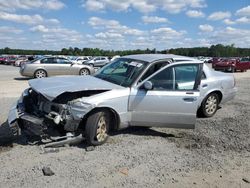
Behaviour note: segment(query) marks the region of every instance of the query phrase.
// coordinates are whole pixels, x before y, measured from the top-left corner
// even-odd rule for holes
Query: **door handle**
[[[202,88],[206,88],[208,85],[209,84],[204,84],[203,83]]]
[[[182,99],[186,102],[193,102],[197,100],[197,98],[195,97],[186,97]]]

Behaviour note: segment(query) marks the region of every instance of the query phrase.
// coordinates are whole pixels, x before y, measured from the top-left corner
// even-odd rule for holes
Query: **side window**
[[[69,60],[61,58],[58,58],[57,61],[58,64],[71,64],[71,62]]]
[[[160,63],[156,63],[150,66],[150,67],[142,77],[140,80],[141,81],[145,80],[147,78],[157,71],[162,68],[168,64],[170,63],[167,62],[158,62]]]
[[[46,59],[42,59],[41,62],[43,64],[55,64],[56,63],[54,59],[55,58],[44,58]]]
[[[197,65],[191,64],[193,65],[179,65],[165,69],[149,79],[153,84],[153,90],[193,90],[194,88],[196,78],[198,71],[198,65]]]

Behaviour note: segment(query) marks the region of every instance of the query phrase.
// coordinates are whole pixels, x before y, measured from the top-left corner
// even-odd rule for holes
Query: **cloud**
[[[8,13],[0,11],[0,20],[10,21],[13,22],[25,24],[32,25],[43,23],[52,24],[58,24],[60,23],[59,20],[55,19],[45,19],[41,16],[39,14],[31,15],[24,15]]]
[[[23,30],[15,28],[15,27],[1,26],[0,27],[0,34],[3,33],[10,33],[19,34],[23,32]]]
[[[39,26],[32,27],[30,30],[34,32],[40,32],[44,33],[49,32],[49,29],[47,28],[43,25],[37,25]]]
[[[58,48],[59,47],[65,47],[66,44],[74,46],[79,44],[83,42],[84,36],[80,33],[74,30],[69,29],[60,27],[59,26],[55,27],[47,27],[43,25],[37,25],[37,26],[30,28],[30,31],[39,33],[43,37],[38,37],[42,39],[39,41],[45,43],[40,45],[43,45],[48,46],[48,44]],[[48,48],[47,46],[46,50]]]
[[[168,19],[166,18],[155,16],[142,16],[142,18],[141,18],[144,23],[169,23]]]
[[[208,18],[208,20],[214,20],[212,21],[227,19],[225,18],[230,18],[231,17],[231,13],[229,11],[225,12],[219,11],[220,12],[215,12],[211,14]]]
[[[9,11],[14,11],[18,9],[25,9],[23,10],[36,9],[41,8],[51,10],[58,10],[63,8],[64,6],[65,8],[65,4],[58,0],[0,0],[0,10]]]
[[[234,21],[229,19],[225,19],[223,22],[227,25],[243,24],[250,24],[250,18],[249,18],[245,16],[240,18],[239,18],[235,20]]]
[[[199,25],[199,29],[204,32],[212,32],[214,30],[213,26],[212,26],[208,24],[203,24],[205,25]]]
[[[200,18],[205,17],[205,14],[201,11],[194,10],[190,10],[186,12],[186,15],[193,18]]]
[[[245,16],[246,17],[242,17],[238,19],[236,19],[236,23],[238,23],[249,24],[250,22],[250,18],[249,18]]]
[[[236,11],[236,15],[241,16],[250,16],[250,4],[249,6],[242,8]]]
[[[116,20],[110,20],[104,19],[97,17],[91,17],[90,19],[89,17],[88,24],[90,25],[95,29],[106,29],[111,33],[119,33],[127,35],[134,35],[134,36],[143,34],[143,30],[142,32],[141,30],[128,27],[129,26],[122,25]]]
[[[0,10],[0,19],[2,20],[11,21],[19,23],[30,24],[35,24],[43,22],[44,20],[41,16],[37,14],[35,15],[24,15],[12,14],[4,12],[1,12]]]
[[[96,0],[88,0],[84,3],[86,4],[82,4],[83,7],[85,7],[90,11],[97,11],[104,10],[105,8],[105,6],[103,2],[100,2]]]
[[[155,35],[153,36],[158,36],[156,37],[162,39],[160,40],[164,40],[168,39],[167,40],[181,37],[182,36],[186,33],[185,31],[181,31],[179,32],[171,28],[167,27],[162,27],[164,28],[159,28],[151,30],[151,34]]]
[[[158,9],[160,9],[170,13],[178,13],[184,10],[189,7],[194,8],[201,8],[206,7],[205,1],[203,0],[180,0],[176,1],[170,0],[154,0],[156,1],[148,0],[129,0],[125,1],[109,0],[84,0],[82,4],[83,7],[90,11],[103,11],[107,9],[110,9],[116,11],[127,11],[131,8],[135,9],[140,12],[145,13],[154,12]]]
[[[225,19],[223,22],[228,25],[232,25],[236,24],[236,22],[231,20],[232,19]]]
[[[223,44],[235,44],[235,46],[244,47],[249,47],[250,39],[250,30],[245,29],[241,29],[232,27],[226,27],[225,29],[221,29],[217,31],[215,31],[210,39],[211,41],[211,43],[216,44],[220,43]]]

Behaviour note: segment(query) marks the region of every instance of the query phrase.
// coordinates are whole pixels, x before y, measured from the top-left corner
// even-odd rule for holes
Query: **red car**
[[[0,64],[5,64],[7,60],[7,58],[2,56],[0,56]]]
[[[228,71],[232,72],[241,71],[241,72],[246,71],[249,69],[250,69],[250,58],[248,57],[244,58],[238,59],[225,59],[213,64],[212,67],[216,70]]]

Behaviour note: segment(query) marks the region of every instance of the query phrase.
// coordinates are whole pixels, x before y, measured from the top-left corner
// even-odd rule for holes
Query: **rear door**
[[[166,67],[155,73],[136,87],[132,88],[130,97],[129,102],[129,110],[131,113],[131,125],[142,126],[154,126],[178,128],[194,128],[196,120],[196,114],[199,102],[199,92],[198,88],[200,83],[202,71],[202,64],[193,64],[189,63],[187,64],[179,64],[166,66]],[[153,85],[153,90],[148,90],[144,89],[143,85],[146,81],[150,81]]]
[[[70,75],[74,74],[74,69],[75,67],[73,63],[67,59],[63,58],[59,58],[55,59],[57,60],[57,66],[59,74],[57,75]]]
[[[49,58],[45,58],[41,60],[40,59],[41,67],[47,72],[48,76],[50,76],[57,75],[58,73],[57,62],[55,58],[53,57],[47,57]]]

